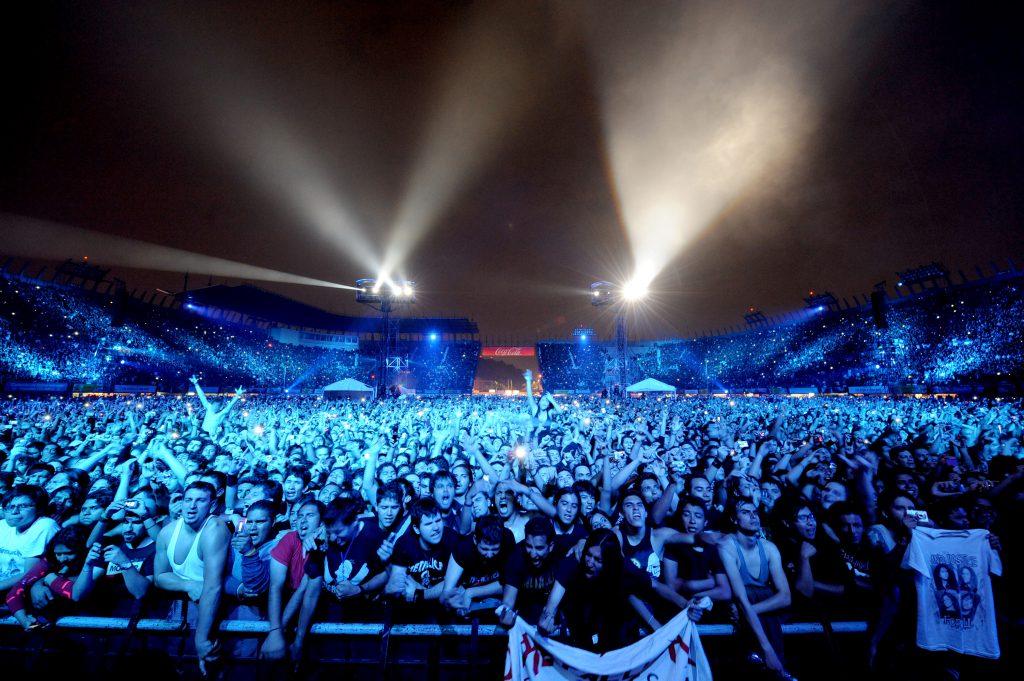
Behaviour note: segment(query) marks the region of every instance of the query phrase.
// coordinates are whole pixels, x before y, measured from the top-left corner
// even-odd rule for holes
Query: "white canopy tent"
[[[670,385],[649,377],[625,388],[627,393],[676,393],[676,388]]]
[[[355,398],[372,397],[374,392],[372,388],[355,379],[350,378],[346,378],[331,384],[322,389],[324,398]]]

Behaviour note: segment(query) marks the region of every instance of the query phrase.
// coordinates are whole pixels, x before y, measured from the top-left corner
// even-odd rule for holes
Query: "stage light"
[[[625,301],[639,301],[646,297],[648,293],[647,286],[639,278],[634,278],[625,284],[622,289],[622,294]]]
[[[428,338],[432,341],[437,341],[438,337],[439,336],[435,333],[431,333]]]

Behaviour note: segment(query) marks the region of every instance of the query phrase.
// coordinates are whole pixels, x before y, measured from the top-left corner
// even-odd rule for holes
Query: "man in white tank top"
[[[154,584],[164,590],[187,593],[192,600],[198,602],[198,613],[195,636],[196,653],[201,671],[205,674],[205,663],[214,661],[218,654],[218,642],[211,637],[215,617],[220,601],[230,538],[230,534],[223,521],[212,515],[215,502],[215,490],[207,481],[194,481],[185,488],[182,504],[182,515],[180,519],[165,526],[158,535],[154,566]]]

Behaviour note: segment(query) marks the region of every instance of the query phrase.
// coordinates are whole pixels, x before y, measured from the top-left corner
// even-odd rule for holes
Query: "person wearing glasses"
[[[778,506],[782,532],[778,544],[782,557],[784,567],[794,594],[794,611],[805,618],[817,619],[824,611],[834,615],[844,593],[844,567],[835,544],[823,532],[819,533],[815,506],[804,499],[798,498]]]
[[[14,486],[2,501],[3,520],[0,524],[0,591],[6,592],[18,583],[42,558],[49,542],[60,529],[56,521],[40,513],[47,508],[48,499],[44,490],[39,486],[20,484]]]

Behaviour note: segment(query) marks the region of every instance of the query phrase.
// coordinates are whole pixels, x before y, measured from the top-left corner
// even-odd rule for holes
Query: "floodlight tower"
[[[593,306],[598,307],[615,306],[616,343],[618,378],[620,386],[624,390],[629,384],[628,353],[628,340],[626,324],[626,303],[642,299],[646,294],[646,290],[642,287],[631,284],[620,286],[607,281],[598,281],[591,284],[591,302]]]
[[[356,299],[358,303],[363,304],[381,313],[381,342],[378,348],[377,359],[377,376],[375,390],[378,397],[382,396],[396,375],[409,367],[409,359],[398,354],[399,326],[399,319],[392,316],[392,312],[399,306],[415,303],[414,281],[402,281],[385,283],[371,278],[356,280]]]

